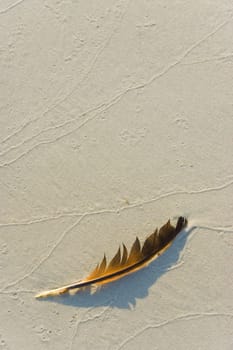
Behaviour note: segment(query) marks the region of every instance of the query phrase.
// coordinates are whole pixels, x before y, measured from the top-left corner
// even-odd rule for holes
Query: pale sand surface
[[[199,1],[111,1],[71,1],[1,0],[0,5],[0,302],[0,349],[6,350],[145,349],[233,350],[233,139],[233,0]],[[190,222],[189,227],[198,226],[188,234],[181,234],[170,249],[146,269],[108,286],[94,295],[82,294],[43,301],[33,299],[36,292],[75,281],[85,276],[102,257],[104,252],[111,258],[122,241],[129,247],[137,234],[142,240],[158,226],[164,224],[169,217],[174,220],[180,215],[186,215]]]

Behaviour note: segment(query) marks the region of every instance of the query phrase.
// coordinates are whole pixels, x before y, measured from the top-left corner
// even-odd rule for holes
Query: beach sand
[[[0,349],[7,350],[144,349],[233,350],[233,163],[232,159],[233,139],[233,10],[232,1],[118,1],[20,1],[2,0],[0,4],[0,280]],[[123,241],[129,248],[137,235],[141,241],[170,218],[173,224],[181,214],[189,220],[188,229],[180,234],[170,248],[147,268],[98,290],[95,294],[85,293],[40,300],[35,299],[36,293],[77,281],[87,275],[105,255],[109,261]]]

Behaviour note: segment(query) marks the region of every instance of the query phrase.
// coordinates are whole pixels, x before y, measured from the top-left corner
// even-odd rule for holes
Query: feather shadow
[[[44,299],[44,301],[48,301],[63,304],[68,306],[85,308],[105,306],[109,306],[124,309],[128,309],[132,306],[136,306],[136,300],[144,298],[148,295],[149,288],[164,274],[179,261],[180,254],[184,247],[187,239],[194,227],[186,229],[178,236],[170,248],[148,266],[139,271],[138,271],[131,275],[126,276],[122,279],[103,286],[93,294],[89,291],[81,291],[74,295],[65,295]]]

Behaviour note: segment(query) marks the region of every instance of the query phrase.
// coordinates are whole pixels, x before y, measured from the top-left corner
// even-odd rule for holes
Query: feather
[[[187,226],[187,219],[183,217],[179,217],[175,227],[171,225],[170,220],[158,230],[157,228],[145,241],[142,247],[137,236],[129,253],[124,243],[121,250],[120,246],[115,256],[112,259],[108,265],[105,253],[102,260],[89,275],[89,276],[80,281],[60,288],[54,289],[37,294],[35,298],[39,298],[60,295],[68,292],[73,294],[74,291],[84,289],[89,286],[99,286],[114,281],[134,272],[146,266],[160,255],[166,250],[168,249],[179,232]]]

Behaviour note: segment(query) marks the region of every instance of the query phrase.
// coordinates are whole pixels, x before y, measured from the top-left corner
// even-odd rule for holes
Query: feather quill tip
[[[51,297],[58,296],[67,292],[68,291],[66,287],[62,288],[59,288],[47,291],[44,291],[39,293],[34,297],[37,299]]]

